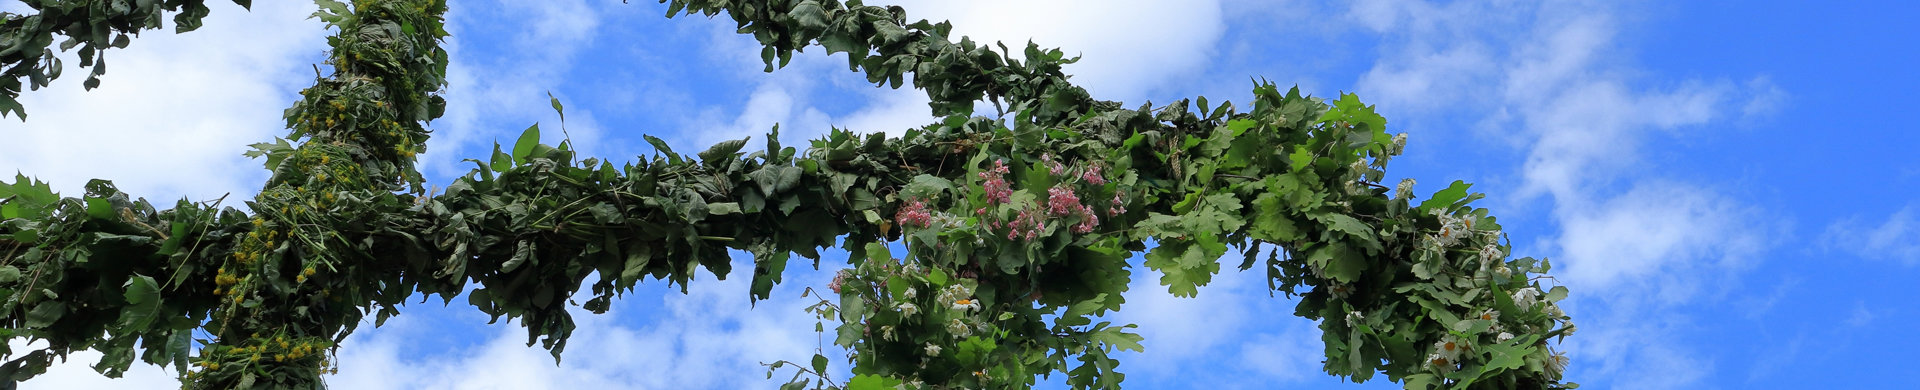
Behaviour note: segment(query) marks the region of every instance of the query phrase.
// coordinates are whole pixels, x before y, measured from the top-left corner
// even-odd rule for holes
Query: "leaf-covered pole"
[[[1378,181],[1406,138],[1385,133],[1385,120],[1349,94],[1329,103],[1258,82],[1248,110],[1184,101],[1130,110],[1090,99],[1058,70],[1071,59],[1029,44],[1022,61],[949,36],[945,23],[912,22],[901,9],[809,1],[673,1],[668,13],[729,14],[764,44],[769,70],[814,43],[848,56],[875,83],[898,85],[909,74],[944,119],[896,138],[834,130],[802,153],[770,137],[762,152],[741,153],[746,141],[729,141],[689,157],[650,137],[660,154],[634,164],[576,161],[568,145],[540,146],[536,125],[510,150],[499,149],[437,196],[422,198],[411,160],[427,136],[420,124],[437,116],[446,58],[437,46],[444,3],[429,1],[322,2],[319,16],[335,27],[332,77],[321,80],[288,112],[290,139],[256,146],[276,175],[251,205],[257,216],[190,203],[163,212],[96,182],[85,197],[61,199],[24,178],[0,191],[0,285],[11,292],[0,317],[11,334],[50,341],[0,367],[15,380],[32,376],[57,356],[88,348],[108,353],[100,370],[113,376],[130,364],[133,343],[142,343],[148,362],[197,365],[188,383],[198,387],[315,386],[325,360],[313,353],[343,339],[368,312],[381,323],[415,292],[451,298],[467,291],[468,303],[495,317],[516,318],[558,358],[573,328],[568,298],[591,287],[585,308],[601,313],[618,294],[651,277],[687,286],[697,266],[729,275],[728,248],[755,255],[752,293],[764,299],[794,253],[812,258],[839,239],[853,256],[831,286],[839,301],[815,312],[840,321],[835,342],[852,350],[855,376],[846,387],[1029,387],[1040,374],[1065,372],[1075,387],[1117,387],[1123,377],[1109,352],[1142,347],[1131,326],[1092,322],[1092,317],[1118,309],[1133,272],[1125,259],[1140,250],[1174,294],[1190,297],[1208,282],[1231,247],[1244,253],[1241,269],[1261,266],[1276,292],[1300,296],[1299,316],[1323,320],[1327,372],[1363,382],[1379,372],[1410,387],[1556,387],[1564,361],[1545,342],[1574,330],[1556,305],[1566,290],[1544,291],[1530,274],[1548,270],[1544,261],[1507,259],[1498,226],[1461,183],[1414,204],[1409,181],[1389,193]],[[1006,104],[1013,118],[968,117],[980,98]],[[907,252],[893,255],[881,241],[905,240]],[[185,344],[196,339],[210,344],[190,359]]]

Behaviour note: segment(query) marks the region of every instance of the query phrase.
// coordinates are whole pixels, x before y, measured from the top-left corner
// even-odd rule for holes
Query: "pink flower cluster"
[[[1049,197],[1047,202],[1049,214],[1053,216],[1066,216],[1085,207],[1080,201],[1077,195],[1072,189],[1060,186],[1049,189]]]
[[[1003,160],[995,160],[992,169],[978,173],[979,177],[984,180],[984,188],[986,196],[990,204],[1003,204],[1008,202],[1012,191],[1009,184],[1003,177],[1009,173],[1009,168],[1005,165]]]
[[[1041,159],[1048,165],[1050,173],[1054,176],[1061,176],[1065,173],[1066,169],[1065,165],[1057,161],[1053,160],[1051,155],[1043,153]]]
[[[932,222],[932,217],[924,200],[918,199],[912,199],[900,208],[896,215],[896,220],[899,225],[903,227],[914,227],[923,228],[931,226]]]
[[[1073,225],[1068,229],[1077,234],[1087,234],[1096,230],[1100,222],[1098,213],[1089,204],[1085,204],[1071,183],[1063,183],[1048,189],[1043,212],[1035,208],[1022,209],[1013,220],[1002,222],[992,214],[992,206],[976,208],[975,214],[981,217],[988,228],[995,230],[1005,228],[1008,240],[1036,240],[1049,220],[1060,219]],[[1010,170],[1003,160],[995,160],[992,168],[977,174],[983,181],[986,200],[992,205],[1009,203],[1012,191],[1011,186],[1004,178]],[[1077,178],[1088,185],[1103,186],[1108,182],[1099,165],[1088,165],[1078,173]],[[1068,166],[1054,159],[1051,154],[1043,154],[1040,158],[1053,176],[1061,178],[1074,178]],[[1106,211],[1107,216],[1116,216],[1126,211],[1120,194],[1115,194],[1111,206]],[[904,216],[908,209],[903,209],[902,225],[909,224]]]
[[[838,272],[835,277],[830,283],[828,287],[837,294],[841,293],[843,284],[850,275],[848,270],[843,269]]]
[[[1093,209],[1089,206],[1082,203],[1077,195],[1072,189],[1064,187],[1054,187],[1049,190],[1048,207],[1050,215],[1057,217],[1064,217],[1079,214],[1082,220],[1072,228],[1073,233],[1082,234],[1090,233],[1097,227],[1098,219]]]
[[[1081,179],[1092,185],[1099,186],[1106,184],[1106,181],[1104,177],[1101,173],[1102,168],[1098,165],[1090,165],[1081,173]]]
[[[1043,227],[1043,222],[1038,214],[1034,213],[1032,209],[1023,209],[1015,219],[1006,225],[1009,229],[1007,238],[1010,240],[1016,240],[1023,237],[1027,240],[1033,240],[1038,238],[1039,234]]]

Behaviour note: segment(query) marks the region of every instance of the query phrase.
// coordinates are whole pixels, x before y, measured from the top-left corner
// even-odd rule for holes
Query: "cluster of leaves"
[[[36,12],[26,15],[0,12],[0,119],[12,113],[25,121],[25,109],[17,100],[23,85],[35,90],[45,86],[61,75],[63,66],[52,50],[56,35],[67,37],[58,44],[61,52],[79,47],[80,67],[93,67],[83,85],[89,90],[100,85],[99,77],[106,72],[104,55],[108,48],[125,48],[130,42],[129,35],[137,35],[144,30],[161,28],[164,15],[172,12],[176,33],[197,30],[209,11],[204,0],[91,1],[25,0],[24,4]],[[233,0],[243,7],[250,7],[252,0]]]
[[[795,253],[820,265],[819,249],[839,244],[853,255],[816,313],[838,322],[835,342],[852,350],[850,388],[1029,388],[1038,376],[1063,371],[1076,388],[1115,388],[1123,377],[1111,352],[1140,349],[1141,337],[1098,317],[1120,309],[1133,272],[1125,259],[1139,251],[1173,294],[1192,297],[1219,272],[1221,258],[1238,248],[1244,269],[1262,266],[1274,291],[1301,298],[1296,314],[1322,321],[1328,372],[1362,382],[1380,373],[1411,388],[1558,388],[1563,360],[1545,342],[1574,330],[1555,303],[1567,292],[1538,284],[1547,262],[1509,258],[1495,222],[1460,182],[1415,206],[1407,182],[1390,197],[1381,169],[1404,148],[1405,137],[1387,135],[1385,120],[1351,94],[1329,102],[1258,82],[1248,111],[1199,99],[1133,109],[1091,100],[1058,69],[1073,60],[1029,44],[1024,62],[950,36],[946,23],[906,22],[904,10],[833,1],[669,1],[669,13],[727,14],[764,44],[769,71],[809,44],[844,53],[876,83],[898,86],[909,73],[943,119],[895,138],[835,129],[803,152],[778,143],[777,128],[760,151],[743,152],[748,140],[727,141],[688,156],[649,136],[658,154],[627,165],[575,157],[570,145],[542,146],[536,124],[507,151],[499,147],[437,195],[425,195],[412,162],[444,104],[436,94],[445,81],[444,0],[320,1],[319,17],[334,28],[331,77],[318,80],[287,113],[289,137],[254,147],[274,175],[245,212],[183,201],[163,212],[97,181],[82,198],[60,198],[24,177],[0,191],[0,331],[50,344],[0,365],[0,376],[25,380],[72,351],[94,349],[108,356],[95,368],[115,376],[129,365],[137,343],[150,363],[176,365],[189,388],[317,387],[329,353],[370,312],[379,326],[415,294],[458,297],[495,318],[517,319],[558,360],[574,328],[569,299],[589,287],[593,297],[578,305],[597,313],[646,278],[688,287],[700,266],[723,278],[731,273],[730,249],[753,254],[752,297],[765,299]],[[816,355],[804,377],[789,386],[840,387],[826,378],[827,357]],[[992,100],[1006,115],[971,117],[973,102]],[[896,258],[887,243],[901,240],[907,250]]]

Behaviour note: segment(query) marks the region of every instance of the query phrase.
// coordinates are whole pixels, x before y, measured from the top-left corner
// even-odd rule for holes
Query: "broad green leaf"
[[[540,132],[538,122],[525,129],[513,148],[512,156],[514,161],[522,164],[530,162],[534,156],[533,153],[535,146],[539,144],[540,138]]]
[[[121,312],[121,330],[128,332],[137,332],[148,328],[155,318],[160,308],[161,302],[158,283],[151,277],[136,274],[123,285],[124,291],[123,295],[127,305]]]
[[[1093,333],[1089,334],[1090,339],[1107,344],[1112,348],[1127,351],[1143,352],[1144,348],[1141,343],[1144,339],[1142,335],[1124,332],[1122,327],[1109,327]],[[1127,325],[1128,328],[1134,325]]]
[[[848,383],[846,390],[893,390],[902,383],[899,380],[891,378],[870,374],[864,374],[853,377]]]
[[[59,320],[66,313],[66,306],[64,302],[48,300],[50,301],[42,301],[27,313],[25,324],[27,328],[44,328]]]
[[[1455,181],[1447,188],[1434,194],[1434,195],[1419,205],[1416,209],[1422,214],[1430,212],[1431,210],[1448,208],[1461,199],[1466,197],[1468,193],[1468,188],[1472,185],[1461,181]]]

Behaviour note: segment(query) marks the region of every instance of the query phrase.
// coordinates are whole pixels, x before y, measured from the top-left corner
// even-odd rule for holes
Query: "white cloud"
[[[1180,378],[1182,373],[1207,372],[1219,379],[1210,383],[1211,388],[1267,388],[1278,382],[1295,382],[1324,375],[1320,367],[1324,346],[1320,339],[1321,332],[1313,321],[1291,315],[1294,301],[1288,299],[1269,297],[1264,280],[1265,274],[1257,270],[1242,272],[1228,265],[1194,298],[1175,297],[1159,282],[1161,273],[1135,263],[1125,305],[1112,318],[1118,324],[1139,324],[1134,331],[1144,337],[1144,351],[1119,357],[1124,363],[1120,368],[1122,372],[1139,375],[1128,378]],[[1219,260],[1227,264],[1237,264],[1241,256],[1231,252]]]
[[[954,34],[972,37],[977,42],[1004,42],[1017,59],[1029,40],[1045,48],[1061,48],[1068,56],[1080,55],[1081,61],[1063,68],[1077,84],[1086,88],[1097,98],[1136,102],[1160,96],[1151,95],[1175,74],[1196,71],[1208,63],[1216,42],[1226,27],[1219,2],[1214,0],[1172,2],[1147,0],[1100,0],[1036,1],[998,0],[954,2],[948,1],[901,0],[877,2],[902,5],[909,12],[908,19],[949,20],[954,24]]]
[[[449,103],[444,117],[429,125],[436,130],[428,142],[428,152],[420,157],[422,171],[429,177],[443,177],[466,173],[471,166],[461,160],[481,156],[495,141],[510,145],[528,125],[542,123],[542,142],[553,145],[563,140],[558,118],[550,110],[548,92],[560,97],[563,103],[575,103],[564,90],[555,89],[573,68],[581,49],[597,39],[605,5],[596,6],[582,0],[532,2],[502,1],[479,7],[451,7],[447,17],[450,36],[444,46],[451,54],[445,96]],[[602,157],[624,162],[630,155],[618,145],[608,145],[591,109],[579,104],[569,104],[566,127],[582,157]]]
[[[1852,218],[1831,224],[1823,235],[1822,240],[1828,247],[1838,249],[1868,259],[1897,261],[1907,265],[1920,264],[1920,205],[1909,205],[1890,215],[1876,226]]]
[[[143,363],[137,358],[121,378],[106,378],[91,367],[104,355],[90,350],[72,353],[65,361],[58,360],[42,374],[19,384],[21,389],[103,389],[146,390],[178,389],[179,385],[174,372],[169,368]],[[17,357],[24,353],[46,347],[46,343],[42,341],[27,343],[17,339],[7,341],[16,355],[8,358]]]
[[[1382,56],[1360,80],[1361,93],[1391,107],[1407,107],[1417,123],[1427,114],[1464,115],[1481,130],[1464,134],[1432,134],[1428,137],[1479,136],[1483,145],[1519,147],[1527,156],[1519,169],[1519,200],[1546,200],[1560,229],[1541,243],[1553,256],[1560,281],[1574,288],[1568,311],[1582,320],[1584,332],[1566,345],[1575,359],[1571,378],[1640,378],[1644,381],[1614,381],[1611,385],[1632,388],[1683,388],[1711,370],[1712,362],[1679,343],[1675,333],[1693,320],[1677,308],[1702,298],[1719,299],[1707,285],[1738,283],[1727,277],[1748,268],[1786,222],[1761,218],[1763,214],[1709,186],[1677,181],[1657,173],[1669,168],[1643,158],[1643,144],[1667,138],[1709,137],[1730,118],[1744,120],[1777,111],[1787,94],[1762,76],[1742,85],[1726,80],[1682,80],[1651,88],[1618,40],[1623,20],[1633,20],[1631,5],[1609,2],[1561,2],[1538,4],[1492,0],[1437,3],[1420,1],[1374,0],[1355,3],[1348,16],[1362,27],[1383,34]]]
[[[1715,268],[1739,268],[1765,245],[1757,234],[1766,227],[1750,225],[1753,216],[1732,201],[1695,188],[1665,183],[1641,184],[1627,193],[1588,208],[1562,211],[1561,219],[1563,230],[1557,241],[1563,255],[1558,273],[1570,284],[1590,290],[1581,293],[1615,295],[1608,292],[1637,290],[1613,288],[1634,286],[1659,289],[1655,293],[1678,302],[1690,297],[1699,280],[1689,280]]]
[[[725,281],[714,281],[709,274],[699,278],[685,296],[664,283],[650,282],[617,303],[608,314],[598,315],[574,309],[577,327],[558,366],[546,350],[526,346],[526,330],[516,323],[495,324],[486,341],[466,350],[419,352],[415,337],[437,331],[423,318],[396,317],[383,328],[361,330],[342,344],[340,374],[326,378],[331,386],[358,389],[565,389],[610,388],[655,389],[708,388],[762,388],[775,386],[792,374],[790,369],[768,380],[761,364],[781,360],[805,362],[813,355],[817,337],[811,330],[815,318],[802,310],[814,300],[798,297],[802,288],[824,286],[832,274],[810,270],[803,259],[795,259],[785,282],[775,287],[772,298],[753,307],[747,299],[752,262],[736,255],[735,274]],[[842,366],[838,351],[829,347],[826,353],[837,367]],[[823,341],[832,348],[830,335]]]
[[[296,91],[311,84],[313,73],[308,65],[322,58],[325,34],[318,22],[306,19],[313,7],[305,3],[261,2],[249,12],[229,3],[215,2],[201,30],[173,35],[171,25],[136,38],[128,48],[107,51],[107,71],[99,88],[88,92],[80,86],[86,72],[68,52],[66,75],[48,87],[22,94],[30,118],[22,124],[16,116],[0,120],[0,135],[8,140],[7,152],[0,154],[0,169],[10,180],[15,171],[46,180],[65,195],[78,197],[89,178],[111,179],[123,190],[165,206],[182,197],[208,201],[230,192],[229,207],[255,192],[268,175],[258,162],[241,156],[250,143],[265,142],[285,133],[281,112],[297,98]]]

